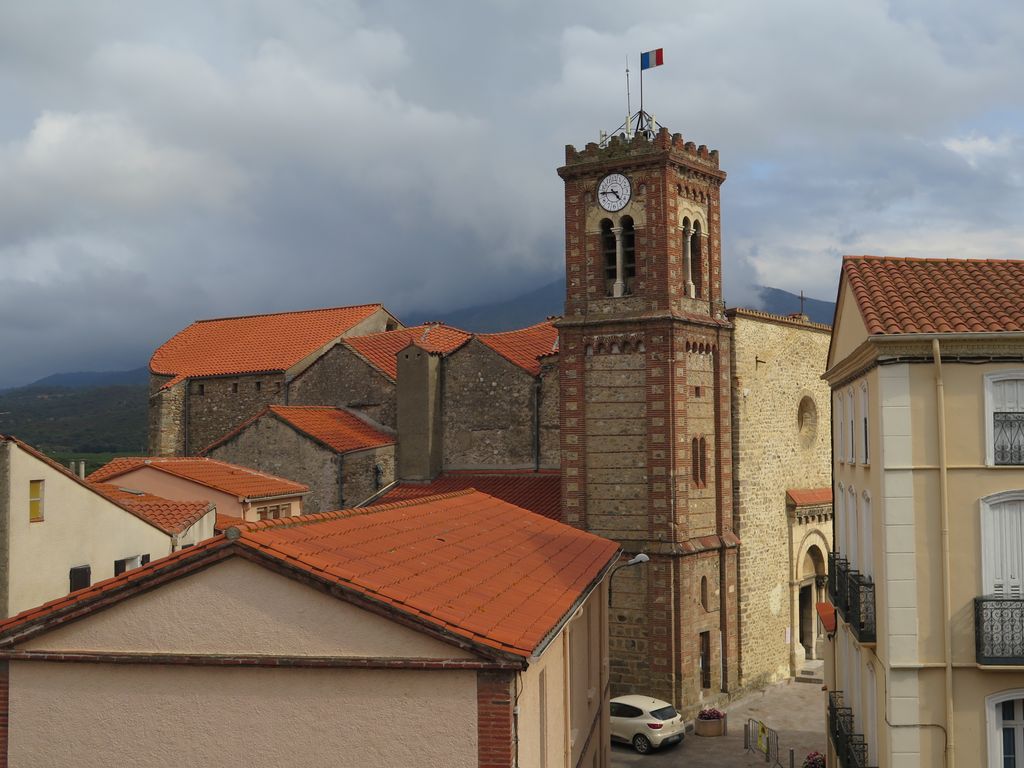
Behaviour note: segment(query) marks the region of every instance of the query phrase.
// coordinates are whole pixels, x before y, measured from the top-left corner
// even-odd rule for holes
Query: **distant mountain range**
[[[404,320],[411,326],[431,321],[439,321],[464,330],[484,333],[511,330],[535,324],[548,317],[560,315],[563,311],[565,298],[565,280],[560,279],[529,292],[508,300],[456,310],[415,313]],[[750,308],[781,315],[785,315],[800,312],[801,300],[798,295],[777,288],[759,287],[759,302]],[[804,298],[804,311],[812,321],[832,325],[835,304],[832,302],[809,298]]]
[[[50,453],[142,452],[145,448],[146,428],[148,367],[141,367],[126,371],[80,372],[52,374],[24,387],[0,391],[0,434],[12,434]],[[426,321],[440,321],[473,332],[498,332],[532,325],[564,311],[565,280],[558,280],[511,299],[451,311],[415,313],[402,319],[412,326]],[[800,311],[800,297],[777,288],[763,287],[760,291],[760,305],[752,308],[783,315]],[[807,298],[803,310],[815,322],[831,324],[834,310],[833,302]]]

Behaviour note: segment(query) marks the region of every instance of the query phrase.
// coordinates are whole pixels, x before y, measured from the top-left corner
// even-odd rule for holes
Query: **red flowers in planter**
[[[713,707],[702,709],[698,714],[696,719],[703,720],[717,720],[724,719],[727,714],[723,711]]]

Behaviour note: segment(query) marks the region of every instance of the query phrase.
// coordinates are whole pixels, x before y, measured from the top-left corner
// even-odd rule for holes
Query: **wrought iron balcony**
[[[875,587],[873,581],[856,570],[850,568],[850,563],[838,553],[833,552],[828,555],[829,577],[829,596],[836,609],[847,623],[858,640],[863,643],[876,643],[875,600]]]
[[[843,691],[833,691],[829,693],[828,716],[828,730],[829,736],[835,750],[840,768],[869,768],[867,744],[864,735],[854,732],[854,719],[852,711],[849,707],[843,706]]]
[[[875,604],[875,587],[872,580],[855,570],[849,570],[847,578],[847,610],[844,616],[858,640],[863,643],[876,643]]]
[[[975,615],[976,659],[978,664],[987,665],[1024,665],[1024,598],[1016,597],[1011,598],[990,595],[975,598]]]

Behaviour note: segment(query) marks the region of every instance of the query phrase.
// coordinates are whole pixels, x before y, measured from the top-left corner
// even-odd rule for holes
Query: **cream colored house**
[[[900,259],[849,256],[844,260],[826,378],[832,389],[836,553],[830,560],[829,595],[836,609],[829,703],[830,759],[833,766],[1008,768],[1024,765],[1024,597],[1021,583],[1024,560],[1024,262]]]
[[[607,768],[609,759],[607,606],[609,575],[620,555],[619,545],[471,490],[373,507],[243,524],[201,544],[0,624],[0,675],[9,694],[0,700],[0,762],[18,766],[203,765],[467,768],[529,766]]]
[[[215,509],[205,501],[171,501],[146,494],[133,494],[89,484],[28,445],[12,437],[0,436],[0,613],[9,616],[143,564],[213,536]]]

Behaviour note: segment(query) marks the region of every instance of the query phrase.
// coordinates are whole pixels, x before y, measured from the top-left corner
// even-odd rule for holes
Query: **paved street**
[[[629,766],[691,768],[724,768],[765,766],[764,754],[745,752],[743,748],[743,727],[749,717],[759,720],[779,732],[779,756],[782,767],[789,768],[788,755],[790,747],[795,750],[797,768],[802,765],[804,757],[812,750],[825,751],[825,716],[826,694],[819,683],[785,682],[737,700],[728,707],[729,731],[727,736],[715,738],[696,737],[690,732],[681,744],[644,756],[636,753],[628,746],[613,744],[611,762],[613,768]]]

